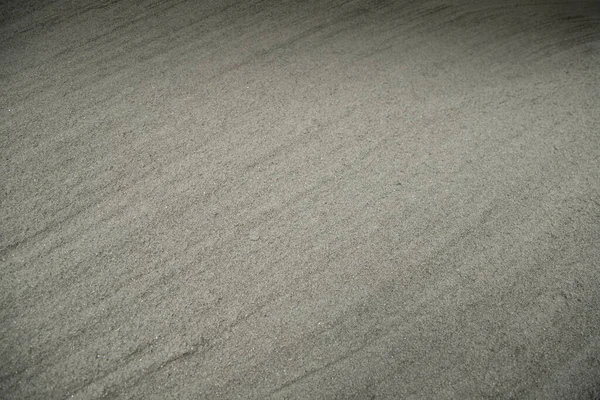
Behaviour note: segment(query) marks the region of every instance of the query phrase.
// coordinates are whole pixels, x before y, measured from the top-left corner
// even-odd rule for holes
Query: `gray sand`
[[[592,399],[600,388],[600,4],[596,1],[531,4],[516,0],[400,1],[202,1],[54,1],[11,1],[0,4],[0,399],[121,398],[152,399],[243,398],[361,398],[450,399],[491,398]]]

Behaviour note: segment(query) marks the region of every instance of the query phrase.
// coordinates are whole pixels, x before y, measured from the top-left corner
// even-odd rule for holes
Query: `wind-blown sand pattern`
[[[149,399],[252,398],[370,398],[441,399],[501,398],[592,399],[600,390],[600,8],[598,1],[563,2],[483,1],[291,1],[11,0],[0,4],[0,397],[4,399],[121,398]]]

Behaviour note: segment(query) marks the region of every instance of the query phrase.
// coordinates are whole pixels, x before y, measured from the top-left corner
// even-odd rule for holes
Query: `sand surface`
[[[488,398],[593,399],[600,389],[600,2],[527,2],[514,0],[400,1],[307,1],[13,0],[0,3],[0,399],[124,398],[143,399],[289,398],[322,399],[342,398],[467,399]]]

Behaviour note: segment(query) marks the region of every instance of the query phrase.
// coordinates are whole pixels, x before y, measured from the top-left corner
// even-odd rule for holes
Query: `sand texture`
[[[600,390],[600,2],[528,2],[513,0],[196,1],[124,0],[0,1],[0,399],[351,399],[593,399]]]

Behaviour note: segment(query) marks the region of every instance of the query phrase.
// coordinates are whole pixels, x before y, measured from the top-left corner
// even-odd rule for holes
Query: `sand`
[[[13,1],[0,4],[0,397],[4,399],[121,398],[150,399],[286,398],[325,399],[339,398],[468,399],[487,398],[592,399],[600,392],[600,5],[595,1],[530,4],[516,0],[398,1],[152,1]]]

